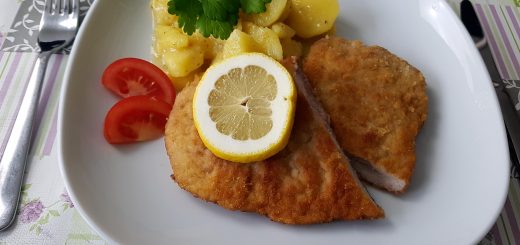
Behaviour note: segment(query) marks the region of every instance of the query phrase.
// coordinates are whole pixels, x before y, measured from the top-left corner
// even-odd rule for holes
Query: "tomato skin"
[[[111,63],[105,70],[102,76],[102,83],[107,89],[124,98],[140,95],[147,95],[159,99],[173,105],[176,95],[175,89],[169,77],[159,68],[148,61],[136,58],[122,58]]]
[[[165,102],[149,96],[133,96],[121,100],[110,109],[105,118],[104,127],[104,136],[108,143],[115,144],[124,144],[155,139],[161,137],[164,133],[165,125],[170,112],[173,106]]]

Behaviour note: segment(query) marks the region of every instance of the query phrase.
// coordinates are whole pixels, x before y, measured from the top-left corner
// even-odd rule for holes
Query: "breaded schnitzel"
[[[383,48],[375,46],[365,46],[359,41],[350,41],[335,37],[321,39],[312,45],[304,63],[304,71],[311,83],[315,94],[330,117],[332,126],[340,143],[351,159],[354,167],[362,178],[377,186],[396,193],[402,192],[408,187],[415,164],[415,139],[427,116],[428,103],[425,80],[421,72],[406,62]]]
[[[248,164],[233,163],[216,157],[205,147],[199,137],[193,122],[192,107],[192,100],[196,84],[192,83],[179,93],[166,128],[165,142],[173,171],[173,178],[179,186],[201,199],[215,203],[227,209],[254,212],[267,216],[274,221],[290,224],[300,224],[321,223],[336,220],[374,219],[384,217],[384,211],[372,200],[351,169],[347,158],[338,151],[329,135],[313,114],[305,99],[301,97],[298,98],[295,121],[290,139],[286,148],[274,156],[266,160]]]

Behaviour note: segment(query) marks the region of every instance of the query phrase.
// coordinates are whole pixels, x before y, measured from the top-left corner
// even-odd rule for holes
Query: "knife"
[[[473,6],[469,0],[463,0],[460,5],[461,19],[464,25],[473,39],[480,53],[489,73],[495,89],[502,113],[508,134],[510,157],[517,171],[520,170],[520,113],[515,108],[515,103],[513,99],[506,90],[505,83],[516,83],[520,84],[520,80],[508,80],[501,77],[492,56],[491,50]]]

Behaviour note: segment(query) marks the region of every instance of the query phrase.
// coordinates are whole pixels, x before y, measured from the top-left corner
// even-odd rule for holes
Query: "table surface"
[[[18,215],[12,227],[0,233],[0,243],[13,244],[106,244],[104,240],[90,228],[76,210],[68,195],[59,171],[56,145],[58,100],[64,71],[68,56],[59,53],[51,58],[48,69],[37,116],[37,129],[26,172]],[[0,156],[4,151],[7,137],[11,130],[31,71],[35,61],[37,49],[36,41],[38,24],[43,6],[45,0],[2,0],[0,4]],[[494,58],[502,76],[507,79],[520,79],[520,0],[473,0],[477,13],[483,25],[485,33],[489,36]],[[503,209],[495,224],[479,244],[520,244],[520,187],[517,176],[512,175],[507,199]],[[520,99],[520,84],[510,83],[507,88]],[[94,0],[80,0],[82,16]],[[460,0],[448,0],[457,14]],[[515,107],[520,110],[520,102]]]

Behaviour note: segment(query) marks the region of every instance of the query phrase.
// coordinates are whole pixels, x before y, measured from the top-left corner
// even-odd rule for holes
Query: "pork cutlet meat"
[[[315,118],[305,98],[299,97],[298,99],[294,124],[289,142],[286,148],[274,156],[266,160],[248,164],[233,163],[216,157],[203,145],[194,125],[192,111],[192,99],[197,84],[193,83],[188,85],[178,95],[166,127],[165,141],[173,172],[172,176],[179,186],[199,198],[219,205],[227,209],[254,212],[267,216],[274,221],[290,224],[302,224],[321,223],[339,220],[375,219],[384,217],[384,211],[373,201],[349,166],[349,160],[338,151],[329,135],[321,123]]]
[[[332,127],[341,145],[350,157],[353,166],[361,177],[374,185],[395,193],[402,192],[408,187],[416,161],[415,146],[416,137],[427,117],[428,103],[425,80],[421,72],[403,60],[382,47],[374,46],[365,46],[361,41],[351,41],[336,37],[322,38],[312,45],[303,65],[305,73],[309,79],[316,96],[330,117]]]

